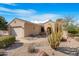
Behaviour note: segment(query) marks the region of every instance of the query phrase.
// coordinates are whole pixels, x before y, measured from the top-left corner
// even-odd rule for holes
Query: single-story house
[[[9,25],[9,34],[17,37],[24,37],[32,35],[36,35],[44,32],[45,33],[47,34],[49,32],[47,31],[53,29],[54,31],[54,22],[50,20],[46,22],[41,24],[37,24],[24,20],[16,18],[10,22]],[[52,25],[52,29],[51,27]]]
[[[41,25],[37,24],[27,21],[21,19],[15,18],[14,20],[9,23],[9,34],[15,36],[19,37],[23,37],[31,35],[36,35],[40,33],[41,31]]]

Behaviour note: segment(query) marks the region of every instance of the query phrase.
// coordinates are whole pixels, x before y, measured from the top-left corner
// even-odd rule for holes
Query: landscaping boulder
[[[67,31],[63,31],[62,40],[60,41],[65,41],[63,42],[67,41],[68,37],[68,35]]]

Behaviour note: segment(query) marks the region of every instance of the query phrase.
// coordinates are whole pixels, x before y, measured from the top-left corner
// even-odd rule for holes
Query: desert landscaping
[[[4,31],[2,32],[4,33],[0,32],[3,34],[0,34],[0,55],[3,56],[78,56],[79,54],[79,34],[78,36],[79,32],[79,27],[77,27],[71,23],[71,25],[67,25],[70,24],[69,22],[62,19],[58,19],[54,22],[53,22],[50,20],[45,23],[41,25],[40,24],[36,24],[22,20],[17,18],[18,19],[13,20],[8,26],[7,28],[9,29],[6,29],[8,34],[6,36]],[[2,29],[0,30],[4,30],[2,26]],[[1,19],[3,19],[2,17]],[[24,27],[24,31],[23,29]],[[29,28],[31,29],[28,29]]]
[[[8,56],[43,56],[44,53],[48,55],[49,56],[78,56],[79,54],[79,42],[75,40],[73,38],[69,38],[68,37],[67,42],[61,42],[59,48],[58,48],[55,50],[51,48],[48,42],[47,38],[38,38],[40,39],[36,38],[33,40],[26,40],[26,38],[22,38],[24,39],[21,41],[17,41],[9,47],[5,49],[5,55]],[[32,49],[33,49],[33,48],[39,51],[36,52],[32,51],[34,52],[30,52],[27,50]],[[29,38],[28,37],[28,39],[29,39]],[[41,54],[40,55],[40,53],[41,53]],[[45,56],[45,55],[44,54],[44,56]]]

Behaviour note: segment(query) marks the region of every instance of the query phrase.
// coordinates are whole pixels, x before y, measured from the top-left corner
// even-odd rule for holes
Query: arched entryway
[[[47,33],[48,35],[51,34],[52,30],[51,27],[48,27],[47,29]]]

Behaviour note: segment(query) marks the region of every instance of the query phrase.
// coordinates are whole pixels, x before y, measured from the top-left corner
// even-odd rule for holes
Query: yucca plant
[[[55,28],[54,32],[51,28],[52,32],[49,36],[48,34],[48,41],[51,47],[51,48],[55,49],[59,47],[60,42],[62,38],[62,27],[60,23],[56,22],[55,25],[54,29]],[[50,23],[50,25],[52,29],[52,25]]]

